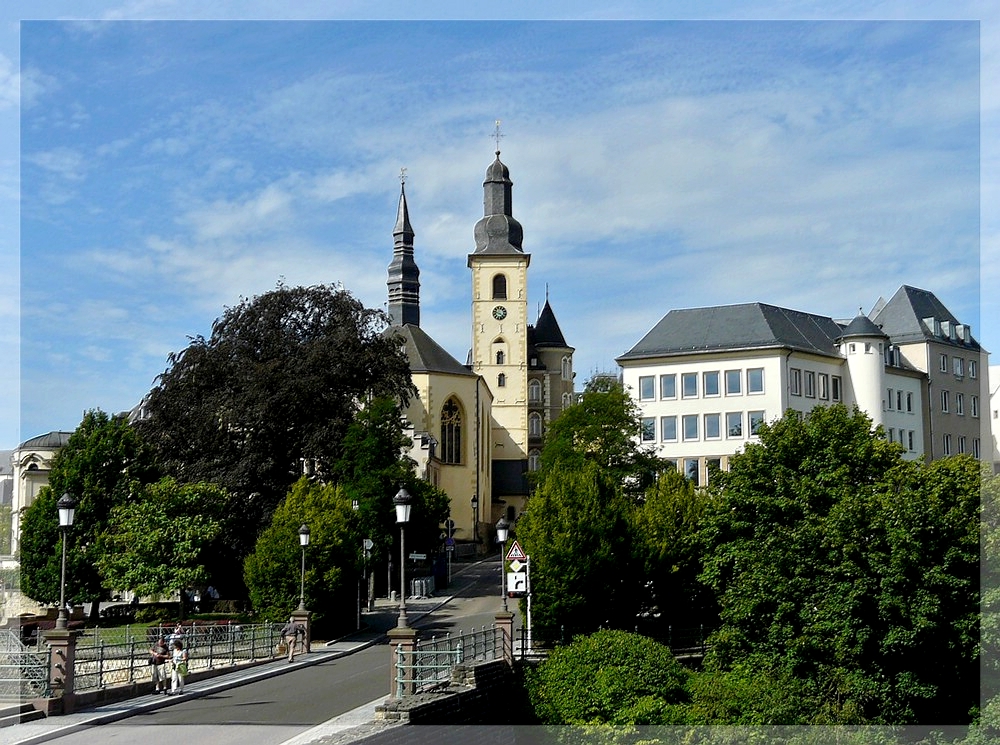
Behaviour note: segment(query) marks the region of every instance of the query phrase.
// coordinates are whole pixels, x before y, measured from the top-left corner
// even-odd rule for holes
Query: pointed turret
[[[495,161],[487,168],[484,184],[484,217],[476,224],[474,232],[476,246],[475,254],[522,254],[523,229],[519,222],[512,217],[512,182],[509,176],[509,170],[499,159],[500,153],[497,149]]]
[[[419,298],[419,269],[414,259],[414,249],[413,244],[414,234],[409,218],[405,190],[405,184],[401,184],[401,193],[398,207],[396,224],[393,231],[394,244],[393,258],[388,267],[388,311],[393,325],[400,326],[408,324],[419,326],[420,317]]]

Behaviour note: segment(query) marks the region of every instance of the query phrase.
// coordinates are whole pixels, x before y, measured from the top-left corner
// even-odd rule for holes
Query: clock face
[[[499,320],[503,320],[507,314],[507,310],[502,306],[499,305],[493,308],[492,314],[495,319]]]

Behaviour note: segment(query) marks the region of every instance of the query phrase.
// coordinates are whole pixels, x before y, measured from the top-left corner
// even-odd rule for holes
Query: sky
[[[997,286],[1000,14],[989,2],[736,2],[511,3],[509,11],[478,12],[462,2],[401,3],[123,2],[7,2],[0,11],[0,349],[0,450],[51,430],[74,430],[87,409],[121,412],[137,404],[177,353],[239,300],[287,285],[340,284],[370,307],[384,308],[401,169],[406,168],[406,190],[421,276],[421,327],[461,361],[470,347],[471,278],[466,261],[483,207],[481,183],[498,144],[513,181],[513,208],[530,255],[529,307],[534,314],[548,298],[574,355],[578,383],[607,370],[670,309],[758,301],[839,318],[850,318],[906,284],[932,290],[989,351],[1000,350]]]

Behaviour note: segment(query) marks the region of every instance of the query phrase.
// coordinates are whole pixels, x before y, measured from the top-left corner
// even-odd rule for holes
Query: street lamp
[[[60,597],[59,609],[55,627],[57,629],[64,630],[68,628],[68,614],[66,608],[65,594],[66,574],[66,548],[69,528],[73,525],[76,501],[69,493],[64,493],[57,503],[60,527],[62,531],[62,551]]]
[[[500,559],[501,593],[503,600],[504,611],[508,611],[507,600],[507,596],[505,586],[505,569],[504,565],[505,555],[505,544],[508,536],[509,528],[509,524],[505,518],[501,517],[496,524],[497,541],[501,544]]]
[[[474,521],[473,525],[474,529],[474,542],[478,545],[479,539],[478,533],[479,507],[479,502],[478,495],[474,494],[471,499],[471,504],[474,516]]]
[[[412,504],[412,497],[402,486],[393,499],[396,515],[396,520],[400,527],[400,608],[398,622],[399,628],[407,628],[407,623],[405,600],[405,525],[409,521]]]
[[[310,541],[310,531],[307,525],[303,524],[299,529],[298,533],[302,552],[301,570],[300,591],[300,602],[298,610],[305,611],[304,594],[305,558],[305,550]]]

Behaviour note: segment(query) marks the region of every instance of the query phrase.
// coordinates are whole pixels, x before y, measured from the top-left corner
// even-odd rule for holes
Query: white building
[[[980,453],[978,376],[986,357],[967,329],[953,336],[949,333],[961,326],[929,292],[904,287],[887,303],[881,300],[870,317],[860,314],[847,324],[828,317],[757,303],[669,311],[630,351],[618,358],[624,384],[637,399],[643,422],[642,441],[655,446],[659,456],[675,461],[680,471],[700,484],[706,483],[711,467],[727,469],[729,457],[755,438],[759,423],[775,420],[791,409],[805,414],[816,406],[840,402],[863,409],[891,440],[902,445],[907,458],[940,457],[950,442],[951,452]],[[925,361],[936,360],[945,348],[950,360],[960,359],[964,376],[956,378],[957,363],[949,362],[951,378],[937,382]],[[935,324],[923,321],[928,295],[936,304],[931,315],[948,324],[948,334],[934,336]],[[933,405],[947,387],[952,408],[947,413],[935,412]],[[962,395],[961,415],[954,402],[956,394]],[[886,326],[897,329],[898,339]]]

